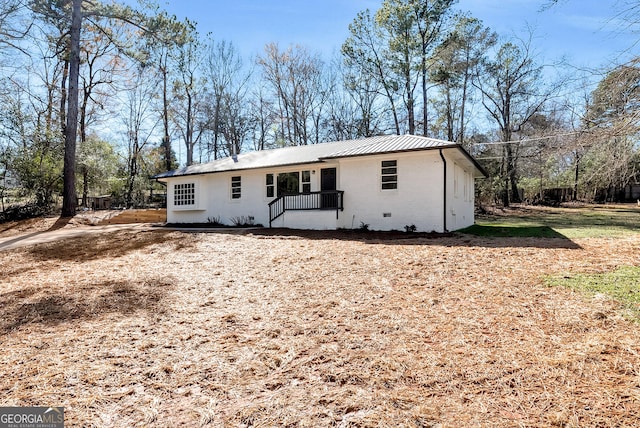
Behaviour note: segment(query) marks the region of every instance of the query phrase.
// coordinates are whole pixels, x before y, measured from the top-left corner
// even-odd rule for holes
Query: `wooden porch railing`
[[[294,210],[336,210],[336,218],[338,218],[338,212],[344,210],[343,199],[344,191],[335,190],[337,191],[326,191],[303,193],[286,193],[269,203],[269,226],[271,227],[273,221],[282,215],[287,211]]]

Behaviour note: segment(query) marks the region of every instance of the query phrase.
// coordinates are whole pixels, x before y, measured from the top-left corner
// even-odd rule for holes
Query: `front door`
[[[336,168],[324,168],[320,170],[321,174],[321,192],[329,191],[333,191],[337,190]],[[321,208],[338,208],[338,198],[336,193],[330,193],[328,194],[321,194]]]

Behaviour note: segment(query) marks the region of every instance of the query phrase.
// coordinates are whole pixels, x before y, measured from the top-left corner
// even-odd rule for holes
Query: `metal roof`
[[[359,139],[300,146],[296,146],[243,153],[237,155],[235,160],[231,157],[216,160],[208,163],[189,166],[159,174],[152,178],[159,179],[182,176],[252,169],[280,167],[301,164],[318,163],[328,159],[412,151],[451,148],[461,151],[476,167],[481,174],[487,176],[482,167],[458,144],[442,140],[419,136],[409,135],[387,135]]]
[[[352,147],[337,151],[323,157],[325,159],[367,155],[408,151],[434,149],[448,147],[455,147],[457,144],[446,141],[411,135],[390,136],[374,137],[361,140],[361,144]]]

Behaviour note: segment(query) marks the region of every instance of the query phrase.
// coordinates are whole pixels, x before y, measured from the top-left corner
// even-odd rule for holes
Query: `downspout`
[[[447,233],[447,174],[447,163],[445,158],[443,155],[442,149],[439,149],[439,153],[441,158],[443,162],[443,216],[443,232]]]

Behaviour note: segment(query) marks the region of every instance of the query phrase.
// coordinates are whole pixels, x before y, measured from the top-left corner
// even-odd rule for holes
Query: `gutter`
[[[443,216],[443,232],[448,232],[447,227],[447,163],[443,153],[442,149],[439,149],[439,153],[441,158],[443,162]]]

